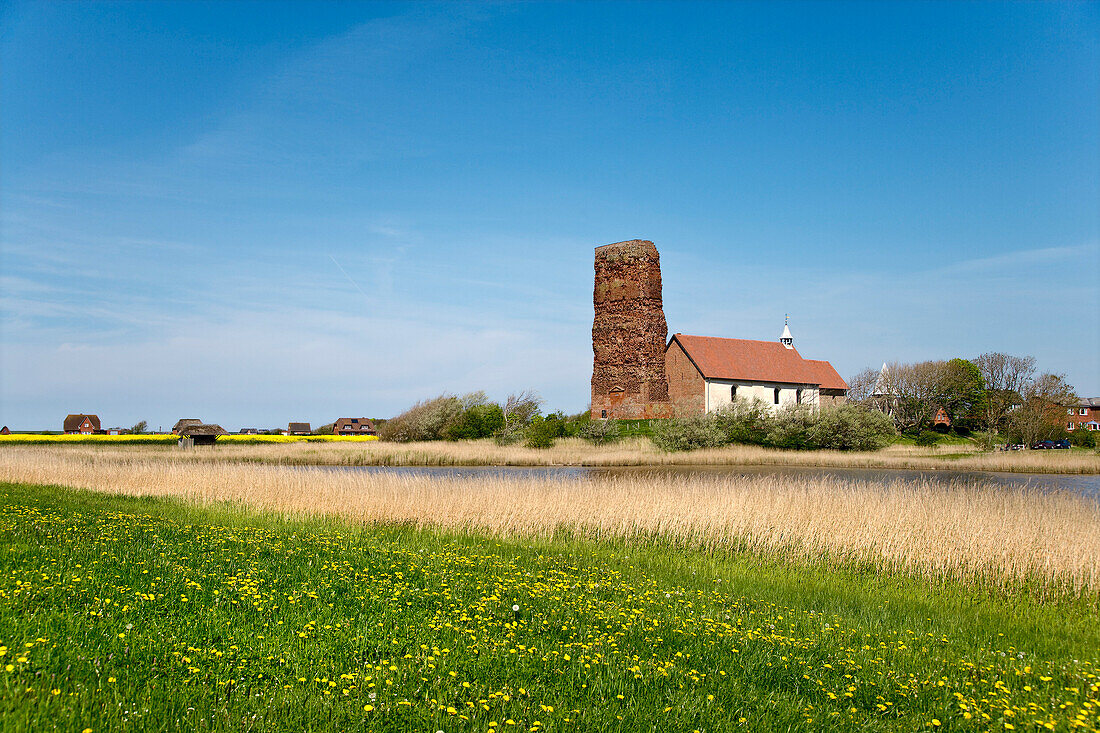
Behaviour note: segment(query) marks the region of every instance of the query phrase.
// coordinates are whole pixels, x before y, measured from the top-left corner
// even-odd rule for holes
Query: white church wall
[[[798,403],[798,389],[802,390],[801,403],[818,407],[820,403],[817,387],[788,384],[712,379],[705,382],[705,403],[707,412],[714,412],[730,405],[734,399],[730,387],[737,385],[736,397],[739,399],[760,401],[775,411]],[[775,405],[774,389],[780,388],[779,404]]]

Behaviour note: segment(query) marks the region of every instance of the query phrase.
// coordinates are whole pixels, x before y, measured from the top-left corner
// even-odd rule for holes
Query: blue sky
[[[777,339],[786,312],[803,356],[830,360],[844,376],[885,361],[969,357],[991,350],[1034,355],[1043,371],[1064,372],[1084,396],[1100,394],[1100,4],[1053,3],[531,4],[241,3],[5,3],[0,12],[0,422],[22,429],[56,429],[67,412],[96,412],[106,424],[167,426],[180,417],[198,417],[233,428],[394,414],[420,398],[444,392],[539,390],[550,409],[583,410],[589,400],[592,248],[630,238],[652,239],[661,251],[669,332]]]

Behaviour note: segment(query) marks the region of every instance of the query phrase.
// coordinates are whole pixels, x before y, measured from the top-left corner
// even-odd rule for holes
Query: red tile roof
[[[63,432],[70,432],[78,430],[85,419],[89,420],[92,428],[95,430],[101,430],[101,424],[98,415],[88,414],[68,414],[63,422]]]
[[[705,378],[817,385],[826,389],[847,389],[847,385],[828,361],[806,360],[794,348],[788,349],[777,341],[762,341],[674,334],[672,338],[680,344]]]

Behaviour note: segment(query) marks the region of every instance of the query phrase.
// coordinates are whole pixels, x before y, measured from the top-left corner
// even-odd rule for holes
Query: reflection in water
[[[397,475],[434,476],[461,480],[491,477],[518,478],[546,478],[586,480],[595,478],[660,476],[686,477],[702,480],[717,480],[738,477],[778,476],[796,478],[817,478],[822,477],[881,482],[899,481],[944,483],[978,481],[999,486],[1045,490],[1065,490],[1100,499],[1100,475],[1028,474],[969,471],[892,469],[860,469],[790,466],[726,466],[590,467],[381,467],[377,466],[349,467],[317,466],[326,470],[375,473]]]

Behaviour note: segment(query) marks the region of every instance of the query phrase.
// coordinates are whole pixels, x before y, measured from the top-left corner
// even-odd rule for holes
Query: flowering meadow
[[[747,555],[705,552],[653,543],[598,542],[565,536],[527,541],[389,525],[353,525],[334,519],[296,520],[225,505],[198,507],[171,500],[112,496],[31,485],[0,485],[0,730],[146,730],[535,731],[544,730],[1097,730],[1100,725],[1100,617],[1094,604],[1069,600],[1051,604],[907,578],[790,566]]]

